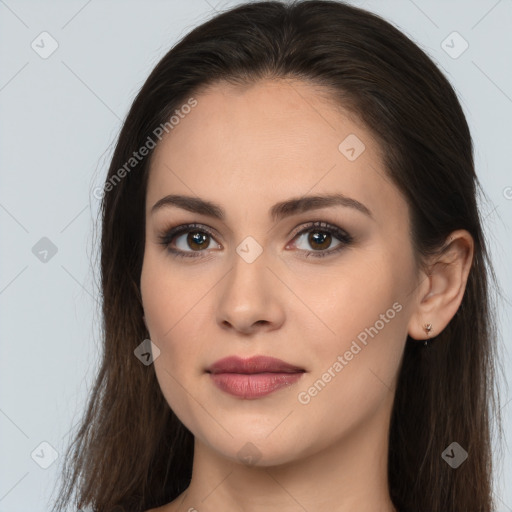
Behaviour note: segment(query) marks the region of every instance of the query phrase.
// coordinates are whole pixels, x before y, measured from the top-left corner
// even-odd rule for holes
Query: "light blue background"
[[[47,2],[0,0],[0,218],[1,238],[0,295],[0,512],[46,512],[62,457],[43,470],[30,456],[42,442],[49,442],[62,456],[70,432],[83,410],[95,372],[99,351],[98,327],[100,318],[96,303],[98,278],[95,241],[100,234],[96,223],[99,201],[91,194],[94,187],[102,185],[115,138],[134,96],[156,63],[180,37],[218,11],[239,3],[208,0],[151,1],[103,0]],[[371,0],[351,2],[384,16],[420,45],[443,70],[457,90],[472,131],[477,171],[490,201],[482,206],[498,278],[508,300],[512,292],[511,259],[512,167],[510,153],[512,145],[512,2],[508,0],[454,1]],[[512,476],[512,454],[507,445],[498,461],[499,477],[495,487],[500,512],[512,511]],[[511,305],[502,304],[500,325],[503,370],[511,376]],[[32,49],[31,43],[45,30],[59,43],[56,51],[45,60]],[[440,44],[455,30],[470,44],[458,58],[452,58]],[[501,382],[505,437],[512,439],[512,400],[505,382]],[[44,264],[32,253],[32,248],[42,237],[48,237],[59,251]]]

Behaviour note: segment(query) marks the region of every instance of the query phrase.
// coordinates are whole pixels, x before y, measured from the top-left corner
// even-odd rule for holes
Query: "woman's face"
[[[349,441],[364,431],[385,443],[396,380],[417,292],[418,277],[409,232],[407,203],[385,173],[379,147],[364,126],[342,114],[310,84],[280,80],[260,82],[248,88],[219,85],[195,97],[197,103],[157,145],[151,164],[146,201],[146,241],[141,283],[145,320],[153,343],[161,350],[154,362],[158,382],[169,405],[202,445],[225,457],[266,466],[293,461]],[[261,362],[213,367],[214,363],[229,356],[245,359],[260,355],[278,359],[292,367]],[[309,201],[312,196],[338,196],[338,202]],[[171,229],[190,224],[195,225],[164,239]],[[187,196],[188,201],[160,201],[169,196]],[[202,202],[215,203],[215,209],[205,207]]]

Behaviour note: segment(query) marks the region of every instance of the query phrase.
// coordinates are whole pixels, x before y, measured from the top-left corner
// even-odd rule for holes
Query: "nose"
[[[285,294],[283,283],[275,276],[276,271],[270,268],[264,251],[258,258],[250,263],[235,253],[232,267],[218,289],[218,299],[216,311],[217,321],[220,327],[225,330],[230,330],[245,334],[252,334],[262,331],[270,331],[280,328],[284,322],[285,316],[284,304]]]

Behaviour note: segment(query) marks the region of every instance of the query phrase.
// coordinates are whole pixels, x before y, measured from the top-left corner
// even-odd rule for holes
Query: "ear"
[[[418,288],[416,309],[411,316],[407,332],[412,339],[421,340],[436,336],[444,330],[459,308],[464,294],[473,259],[474,247],[474,240],[467,230],[458,230],[451,233],[442,252],[432,257],[428,263],[428,273],[421,276],[423,280]],[[432,327],[429,333],[425,328],[430,323]]]

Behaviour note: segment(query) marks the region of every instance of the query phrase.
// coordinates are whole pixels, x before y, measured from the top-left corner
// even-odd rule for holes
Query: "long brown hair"
[[[143,321],[140,282],[145,240],[145,197],[151,151],[134,164],[132,155],[154,138],[159,126],[171,130],[170,116],[207,86],[223,81],[235,84],[251,84],[263,78],[294,78],[321,85],[341,106],[359,116],[380,144],[388,175],[408,201],[412,222],[412,240],[419,262],[439,248],[454,229],[468,229],[475,242],[474,258],[461,306],[445,330],[427,348],[409,339],[405,347],[391,419],[388,472],[390,497],[400,512],[492,512],[491,443],[493,418],[501,434],[496,380],[496,322],[493,316],[491,287],[496,281],[486,249],[476,194],[481,191],[474,167],[472,141],[468,125],[454,89],[429,57],[413,42],[390,23],[365,10],[330,0],[305,0],[286,4],[276,1],[241,4],[219,14],[191,31],[162,58],[135,98],[119,136],[102,195],[101,276],[103,353],[101,363],[86,411],[66,457],[61,491],[55,504],[56,510],[73,501],[76,506],[100,512],[115,510],[141,511],[173,501],[190,483],[193,454],[193,436],[169,408],[159,388],[153,365],[145,366],[133,352],[148,335]],[[455,440],[469,453],[467,460],[455,470],[440,455]]]

